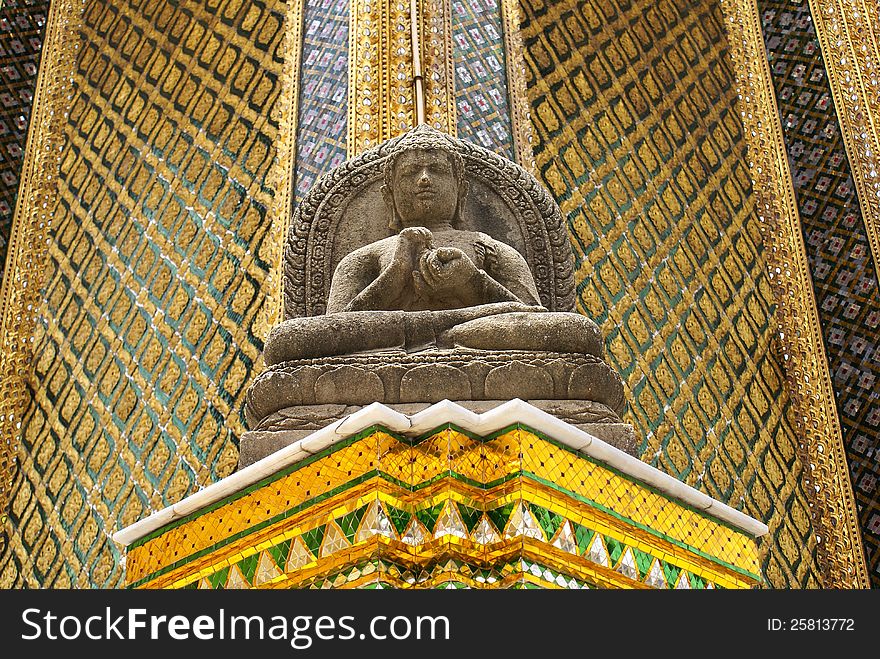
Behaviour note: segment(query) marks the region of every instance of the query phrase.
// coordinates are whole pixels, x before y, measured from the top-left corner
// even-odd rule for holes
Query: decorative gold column
[[[778,303],[779,336],[783,347],[787,378],[797,413],[803,458],[812,468],[807,490],[815,493],[813,523],[819,542],[820,562],[824,567],[823,587],[866,588],[869,584],[852,489],[823,341],[796,201],[761,32],[758,11],[754,0],[719,0],[725,17],[737,79],[742,121],[749,149],[749,165],[757,198],[764,240],[769,252],[770,274]]]
[[[819,41],[863,217],[875,268],[875,273],[880,281],[880,5],[860,0],[808,0],[815,28]]]
[[[24,161],[0,295],[0,512],[5,518],[14,472],[14,461],[22,430],[22,417],[28,401],[26,385],[31,369],[33,331],[36,322],[55,203],[55,194],[63,141],[61,127],[65,121],[70,98],[72,60],[79,47],[77,36],[82,10],[82,3],[63,0],[51,3],[47,23],[28,136],[27,149]]]
[[[520,28],[522,18],[517,0],[500,0],[503,21],[506,59],[506,69],[509,93],[512,129],[517,163],[534,175],[536,166],[532,145],[532,129],[526,85],[526,72]]]
[[[287,236],[292,217],[294,167],[296,159],[296,139],[300,86],[300,61],[302,50],[302,37],[304,13],[304,0],[291,0],[288,10],[284,46],[285,59],[283,71],[284,87],[287,91],[279,102],[281,131],[281,141],[277,146],[278,158],[270,173],[270,182],[276,194],[272,217],[271,235],[275,237],[271,244],[271,268],[267,280],[267,290],[270,297],[265,306],[263,327],[265,331],[284,318],[284,300],[282,287],[283,271],[283,237]]]
[[[420,41],[420,52],[425,91],[426,122],[438,129],[456,136],[456,125],[451,48],[451,20],[449,0],[416,0],[417,16],[412,16],[410,3],[387,0],[356,0],[351,6],[350,21],[349,106],[348,113],[348,156],[352,157],[413,127],[417,122],[413,84],[413,21]]]

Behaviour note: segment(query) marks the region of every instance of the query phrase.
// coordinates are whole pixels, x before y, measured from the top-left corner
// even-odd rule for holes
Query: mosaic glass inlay
[[[299,202],[321,175],[343,162],[346,158],[348,70],[349,0],[305,0],[302,52],[300,62],[299,103],[294,180],[295,203]]]
[[[36,82],[43,37],[49,5],[48,0],[7,0],[0,4],[0,279],[3,271],[17,196],[20,174],[25,152],[29,121]]]
[[[567,2],[520,3],[538,176],[556,197],[570,226],[577,270],[578,309],[598,320],[607,339],[610,362],[622,373],[631,407],[625,418],[635,426],[643,460],[769,524],[763,571],[771,587],[818,586],[819,571],[796,429],[775,334],[774,303],[750,177],[722,13],[717,3],[707,1],[587,0],[573,7]]]
[[[109,538],[115,531],[231,473],[237,463],[237,439],[243,430],[243,397],[261,351],[266,319],[261,315],[273,248],[268,214],[274,194],[265,182],[273,163],[279,128],[273,108],[279,98],[286,2],[169,3],[157,0],[87,1],[84,8],[73,71],[73,94],[67,109],[58,191],[30,383],[33,400],[26,414],[0,570],[0,585],[7,587],[112,587],[123,582],[120,548]]]
[[[746,534],[652,490],[517,423],[486,438],[474,437],[447,425],[413,440],[374,426],[191,515],[145,535],[130,546],[127,555],[128,581],[131,587],[212,588],[291,587],[300,588],[344,588],[382,585],[403,588],[502,588],[528,585],[547,588],[748,588],[759,582],[757,542]]]
[[[515,159],[504,47],[502,14],[499,0],[452,0],[453,65],[455,69],[455,83],[458,137],[479,144],[511,159]]]
[[[880,299],[871,252],[821,52],[807,1],[786,2],[759,0],[763,29],[792,173],[829,364],[859,515],[868,569],[874,587],[880,587],[880,406]]]

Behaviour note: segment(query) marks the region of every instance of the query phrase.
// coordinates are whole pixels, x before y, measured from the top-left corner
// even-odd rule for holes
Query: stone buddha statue
[[[573,313],[548,312],[541,304],[534,278],[524,257],[514,248],[481,232],[457,228],[459,213],[469,189],[462,158],[438,132],[391,155],[385,164],[382,190],[387,216],[362,218],[364,222],[385,223],[399,233],[366,245],[345,256],[334,270],[327,303],[327,315],[287,320],[274,328],[265,345],[264,358],[268,366],[299,358],[330,356],[385,349],[417,350],[431,346],[502,350],[542,350],[603,356],[603,345],[597,325],[587,317]]]
[[[246,416],[252,430],[242,438],[242,466],[366,404],[377,401],[407,412],[447,398],[478,412],[517,396],[632,453],[635,448],[633,429],[619,419],[625,405],[621,377],[605,363],[603,340],[595,322],[573,310],[572,254],[557,205],[535,179],[516,164],[486,150],[422,125],[349,161],[323,178],[298,206],[285,250],[285,301],[287,318],[271,330],[264,347],[265,370],[249,389]]]

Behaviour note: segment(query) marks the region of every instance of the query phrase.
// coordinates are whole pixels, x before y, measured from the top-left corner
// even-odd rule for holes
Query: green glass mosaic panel
[[[473,531],[482,516],[483,512],[460,503],[457,506],[459,513],[469,533]]]
[[[123,583],[121,557],[111,534],[231,473],[236,464],[245,389],[254,375],[266,327],[263,306],[273,238],[269,233],[274,192],[267,183],[279,134],[277,103],[281,93],[282,42],[287,4],[281,0],[169,3],[156,0],[85,0],[74,66],[74,93],[67,106],[57,202],[39,322],[34,338],[33,402],[26,415],[14,491],[24,505],[13,506],[0,571],[0,586],[112,587]]]
[[[387,514],[399,536],[403,535],[407,526],[412,518],[412,514],[403,510],[390,506],[385,506]]]
[[[238,566],[244,577],[249,583],[253,583],[259,560],[259,554],[254,554],[247,557],[238,562]]]
[[[306,545],[313,555],[317,556],[322,542],[326,526],[323,525],[310,530],[301,536]]]
[[[367,507],[364,506],[335,520],[342,530],[346,538],[350,543],[354,542],[354,538]]]
[[[551,540],[564,520],[564,517],[541,507],[531,504],[530,509],[532,513],[537,520],[547,538]]]
[[[229,574],[229,567],[225,567],[220,570],[210,575],[208,579],[209,584],[215,589],[220,589],[225,587]]]
[[[800,512],[809,508],[792,409],[785,384],[763,242],[752,189],[722,11],[716,0],[585,0],[574,5],[562,0],[523,0],[520,4],[525,61],[538,177],[557,199],[569,226],[576,271],[577,309],[596,320],[605,336],[609,362],[623,375],[629,407],[624,419],[635,426],[643,460],[768,524],[771,530],[762,570],[773,587],[818,587],[816,537]]]
[[[425,527],[429,533],[433,531],[437,521],[446,503],[441,503],[429,508],[418,510],[415,514],[417,518]]]
[[[508,521],[516,505],[512,503],[499,508],[488,510],[487,514],[495,527],[499,532],[503,532]]]

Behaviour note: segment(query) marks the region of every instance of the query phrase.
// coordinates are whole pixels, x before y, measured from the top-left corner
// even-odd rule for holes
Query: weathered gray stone
[[[460,171],[466,188],[453,202],[458,202],[455,228],[464,232],[481,233],[502,244],[512,247],[524,257],[532,274],[541,305],[551,311],[573,311],[575,298],[571,248],[567,227],[554,200],[537,180],[516,164],[479,146],[440,133],[427,126],[421,126],[399,137],[388,141],[348,161],[321,178],[295,209],[285,248],[283,285],[286,318],[326,314],[334,270],[344,258],[361,248],[393,236],[404,227],[389,209],[388,186],[393,183],[393,159],[414,148],[440,149],[449,155],[454,168]],[[430,230],[435,218],[428,218],[423,224],[416,219],[411,220]],[[410,218],[417,218],[420,209],[411,210]]]
[[[377,397],[372,400],[388,404],[419,400],[430,404],[442,400],[518,398],[525,399],[594,400],[622,414],[625,404],[623,384],[618,374],[598,357],[577,353],[476,350],[465,348],[450,350],[427,350],[411,353],[400,350],[287,361],[270,367],[256,378],[247,392],[245,415],[250,428],[258,428],[262,419],[283,408],[320,403],[352,404],[365,399],[364,390]],[[319,379],[343,367],[351,367],[374,375],[377,379],[364,380],[364,386],[342,383],[318,393],[316,389]],[[520,369],[499,371],[489,380],[492,371],[515,363],[523,365]],[[602,384],[587,391],[591,379]],[[468,381],[459,378],[450,368],[457,369]],[[291,384],[289,389],[278,385],[279,380]],[[361,389],[348,393],[346,387]],[[417,376],[409,375],[418,368]]]
[[[351,408],[377,401],[390,405],[429,404],[445,399],[476,402],[512,398],[557,402],[548,406],[620,444],[635,447],[633,429],[619,421],[625,404],[621,377],[604,362],[604,342],[594,321],[574,312],[574,284],[568,235],[557,205],[538,182],[517,164],[424,125],[350,160],[323,178],[296,209],[284,255],[285,320],[273,328],[266,340],[264,358],[267,368],[249,388],[245,413],[251,431],[242,440],[250,460],[260,453],[253,446],[278,446],[266,433],[283,433],[287,439],[335,420]]]
[[[496,367],[486,376],[484,392],[487,398],[499,399],[503,400],[517,398],[525,400],[551,398],[554,393],[554,385],[552,377],[541,367],[519,361],[514,361],[510,363]]]
[[[587,317],[573,313],[533,313],[512,312],[479,318],[452,327],[439,336],[439,342],[442,347],[463,347],[485,350],[514,349],[529,351],[553,351],[563,353],[581,353],[601,357],[604,353],[604,345],[598,326]]]
[[[238,469],[241,469],[306,437],[315,431],[315,429],[304,429],[300,430],[260,431],[249,431],[244,433],[240,439]]]
[[[472,395],[470,382],[467,375],[461,370],[452,366],[440,364],[419,366],[407,371],[401,379],[399,401],[403,403],[410,402],[430,401],[436,396],[438,391],[442,391],[447,394],[446,398],[453,400],[465,400],[470,399]]]
[[[346,365],[335,368],[317,378],[315,385],[315,394],[314,399],[317,404],[367,404],[385,398],[385,391],[381,379],[374,373],[364,369]]]
[[[247,432],[242,435],[240,443],[240,455],[238,467],[243,468],[335,421],[359,410],[362,406],[340,405],[305,405],[281,410],[267,417],[260,425],[260,429]],[[568,401],[533,399],[529,403],[636,457],[638,444],[632,425],[623,423],[613,411],[601,404],[591,401]],[[504,400],[457,400],[456,403],[474,412],[483,413],[505,402]],[[389,404],[392,409],[410,416],[428,407],[433,403],[421,402]]]
[[[266,341],[264,360],[270,366],[287,360],[402,348],[409,351],[438,346],[460,346],[491,350],[554,350],[603,356],[603,344],[595,323],[578,314],[548,311],[543,305],[529,263],[518,250],[484,232],[461,228],[461,216],[470,183],[457,142],[430,128],[418,128],[405,136],[384,165],[382,190],[386,213],[375,216],[376,209],[357,206],[356,225],[386,225],[400,233],[368,243],[344,256],[333,271],[324,316],[289,318],[273,329]],[[289,270],[287,281],[299,281]],[[488,224],[497,228],[498,217]]]
[[[610,369],[602,362],[578,366],[570,375],[566,398],[589,400],[600,400],[614,409],[621,409],[625,404],[619,375]]]

